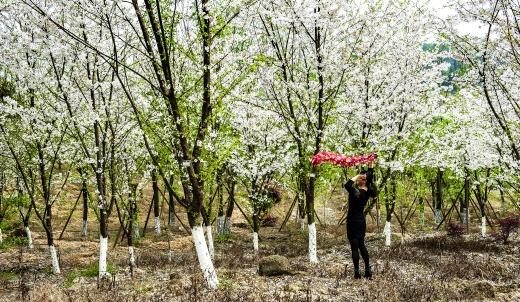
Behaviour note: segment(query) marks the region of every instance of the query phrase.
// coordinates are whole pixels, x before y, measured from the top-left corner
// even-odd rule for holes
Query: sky
[[[440,18],[446,18],[452,16],[456,14],[455,10],[445,6],[452,1],[446,0],[433,0],[428,2],[428,6],[433,9]],[[482,35],[485,31],[484,24],[479,22],[464,22],[457,25],[456,28],[459,32],[459,33],[463,35],[467,34],[474,35]]]

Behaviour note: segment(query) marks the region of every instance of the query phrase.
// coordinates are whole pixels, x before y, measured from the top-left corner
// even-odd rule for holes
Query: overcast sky
[[[437,15],[441,18],[445,18],[455,15],[456,11],[450,8],[446,7],[446,4],[451,1],[447,0],[435,0],[431,1],[427,1],[429,6],[436,11]],[[465,22],[457,25],[456,27],[460,34],[467,34],[478,35],[484,32],[483,24],[478,22]]]

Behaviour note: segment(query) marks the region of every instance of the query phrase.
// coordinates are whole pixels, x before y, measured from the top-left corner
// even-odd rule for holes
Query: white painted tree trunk
[[[138,227],[137,223],[133,226],[134,238],[138,238],[140,237],[140,233],[139,226]]]
[[[55,274],[59,274],[61,273],[59,263],[56,249],[54,245],[49,245],[48,247],[51,258],[53,273]]]
[[[225,225],[225,216],[218,216],[217,219],[217,234],[220,235],[224,233]]]
[[[3,236],[1,228],[0,229],[0,243],[4,242],[3,241]]]
[[[33,249],[34,248],[32,236],[30,228],[28,227],[29,226],[25,227],[25,229],[28,241],[28,247],[29,249]]]
[[[88,222],[87,220],[83,220],[82,225],[82,231],[81,233],[83,237],[87,237],[88,233]]]
[[[309,243],[309,262],[314,263],[318,262],[317,255],[317,243],[316,228],[315,223],[313,223],[308,225]]]
[[[486,236],[486,219],[484,215],[481,219],[481,225],[482,237],[485,238]]]
[[[131,267],[135,267],[135,256],[134,247],[132,246],[128,246],[129,263]]]
[[[437,225],[440,224],[440,223],[442,219],[442,214],[441,210],[437,209],[435,209],[435,222]]]
[[[154,220],[154,229],[156,234],[160,234],[161,232],[161,224],[160,217],[155,217]]]
[[[192,237],[194,242],[199,264],[209,288],[213,289],[217,289],[218,285],[218,281],[216,273],[207,247],[202,226],[199,225],[192,228]]]
[[[173,259],[173,252],[174,251],[170,250],[168,252],[168,262],[171,263]]]
[[[208,247],[209,252],[211,259],[214,259],[214,244],[212,234],[212,226],[210,225],[208,226],[206,226],[206,232]]]
[[[169,220],[168,222],[171,227],[175,227],[176,225],[175,215],[172,213],[170,213]]]
[[[253,249],[255,253],[258,253],[259,249],[258,234],[257,232],[253,232]]]
[[[102,278],[109,276],[109,274],[107,271],[107,261],[108,241],[108,237],[104,238],[100,235],[100,244],[99,265],[99,277]]]
[[[385,236],[385,246],[390,246],[391,244],[391,223],[390,221],[386,221],[385,226],[383,232],[383,233]]]
[[[224,233],[229,234],[231,231],[231,218],[226,216],[224,222]]]
[[[466,208],[462,208],[461,210],[462,222],[463,225],[466,225],[468,220],[467,219],[467,213]]]

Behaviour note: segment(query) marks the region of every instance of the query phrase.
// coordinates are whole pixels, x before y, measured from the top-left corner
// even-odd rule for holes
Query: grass
[[[136,289],[137,292],[142,294],[145,293],[149,292],[154,288],[151,285],[147,284],[143,284],[139,285]]]
[[[230,279],[224,278],[221,277],[219,280],[219,286],[218,284],[219,289],[225,290],[226,289],[234,289],[238,288],[238,285]]]
[[[17,278],[17,274],[13,272],[7,271],[3,271],[1,272],[0,273],[0,280],[5,281],[10,281]]]
[[[27,245],[28,239],[25,237],[6,237],[0,244],[0,250],[6,250],[12,247],[21,246]]]
[[[229,233],[222,233],[224,234],[220,234],[215,238],[215,242],[218,243],[223,243],[227,242],[231,240],[231,234]]]
[[[93,262],[86,267],[81,269],[75,269],[69,272],[65,277],[63,282],[63,286],[67,288],[71,287],[75,279],[80,277],[84,277],[88,278],[97,277],[99,273],[98,262]],[[117,269],[112,263],[108,262],[107,265],[107,271],[111,274],[117,273]]]

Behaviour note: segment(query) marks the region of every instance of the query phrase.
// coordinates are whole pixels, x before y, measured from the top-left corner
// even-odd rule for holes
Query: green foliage
[[[217,235],[217,237],[215,238],[215,242],[220,244],[221,243],[225,243],[231,240],[232,238],[231,233],[224,233]]]
[[[8,249],[12,247],[22,246],[26,246],[28,241],[29,240],[25,237],[6,237],[0,244],[0,250],[4,250]]]
[[[14,221],[9,221],[11,220],[4,219],[4,220],[0,222],[0,228],[4,234],[10,231],[16,227],[16,225]]]
[[[141,246],[143,237],[141,236],[134,236],[133,229],[132,231],[132,236],[133,236],[132,240],[132,244],[134,247],[138,247]]]
[[[99,276],[99,271],[98,262],[93,262],[86,267],[81,269],[75,269],[69,272],[65,277],[63,282],[63,286],[67,288],[72,286],[75,279],[81,277],[85,277],[90,278]],[[117,272],[117,268],[112,263],[108,262],[107,265],[107,272],[113,274]]]
[[[7,271],[4,271],[0,272],[0,280],[5,281],[9,281],[13,280],[17,278],[17,274],[13,272]]]
[[[29,196],[25,195],[16,195],[18,196],[7,197],[3,199],[3,202],[10,205],[17,207],[21,207],[28,208],[31,206],[31,202],[30,201]]]
[[[219,289],[231,289],[238,288],[238,285],[231,279],[224,278],[220,278],[219,281]]]

